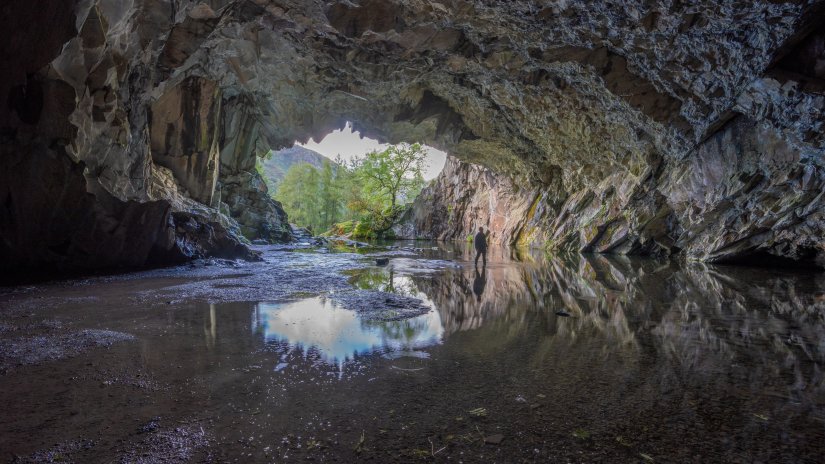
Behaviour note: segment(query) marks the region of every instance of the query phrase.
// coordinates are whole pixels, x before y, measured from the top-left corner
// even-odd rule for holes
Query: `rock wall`
[[[514,245],[541,246],[554,250],[630,254],[663,255],[682,254],[690,259],[724,263],[763,264],[790,264],[825,267],[825,170],[818,152],[801,153],[770,129],[743,116],[735,119],[697,147],[694,153],[682,160],[662,160],[636,176],[621,171],[590,187],[573,192],[561,202],[554,189],[531,188],[529,184],[502,176],[482,167],[450,158],[443,172],[419,196],[394,230],[400,237],[446,240],[463,239],[479,226],[490,227],[494,241]]]
[[[168,204],[173,223],[178,212],[197,217],[225,235],[284,241],[290,234],[282,209],[270,199],[253,168],[256,155],[326,133],[350,120],[363,134],[387,141],[426,142],[514,181],[486,180],[486,196],[512,197],[509,219],[499,217],[506,209],[482,208],[483,198],[462,200],[469,210],[454,217],[466,225],[487,213],[500,241],[544,242],[553,247],[623,253],[681,253],[702,260],[749,260],[767,256],[817,264],[823,255],[821,187],[823,162],[823,0],[580,1],[380,0],[337,1],[305,0],[47,0],[43,2],[5,2],[0,8],[0,25],[9,37],[0,53],[6,72],[0,79],[2,171],[14,173],[28,164],[56,176],[46,184],[61,185],[60,173],[72,162],[74,196],[92,195],[86,209],[129,229],[151,241],[153,222],[130,222],[116,212]],[[32,218],[62,216],[76,243],[91,242],[95,228],[55,208],[62,192],[9,181],[0,187],[5,208],[2,262],[6,269],[76,262],[74,255],[54,256],[54,242],[22,238],[50,234]],[[89,250],[88,267],[149,262],[147,253],[111,259],[107,249]],[[165,219],[158,237],[187,235]],[[223,253],[207,240],[198,253]],[[437,226],[431,236],[461,236]],[[22,213],[15,204],[41,208]],[[535,198],[522,202],[523,192],[534,192]]]
[[[178,263],[197,257],[258,258],[247,246],[247,237],[283,241],[291,239],[285,213],[256,182],[261,180],[254,174],[222,198],[239,210],[260,212],[257,216],[229,217],[229,206],[221,205],[220,181],[231,182],[237,172],[220,172],[220,154],[227,138],[240,139],[244,134],[226,135],[223,90],[207,76],[189,75],[165,84],[162,69],[169,66],[169,47],[152,48],[165,38],[156,34],[170,26],[169,6],[156,1],[132,6],[117,2],[60,2],[40,7],[14,2],[3,5],[3,27],[15,38],[0,55],[10,70],[0,81],[5,104],[0,115],[0,194],[3,206],[0,217],[0,278],[50,277],[81,272],[109,271]],[[237,153],[238,158],[250,159],[254,170],[255,152]]]
[[[480,166],[462,162],[453,157],[449,156],[441,173],[424,189],[393,229],[398,237],[408,239],[465,240],[481,226],[490,229],[492,242],[510,245],[534,240],[525,229],[536,214],[535,206],[539,197],[539,190],[528,183],[519,183]]]
[[[151,106],[149,130],[152,159],[155,164],[170,169],[174,177],[187,192],[189,197],[207,205],[212,205],[218,176],[219,120],[221,99],[220,94],[214,82],[191,76],[166,92]]]

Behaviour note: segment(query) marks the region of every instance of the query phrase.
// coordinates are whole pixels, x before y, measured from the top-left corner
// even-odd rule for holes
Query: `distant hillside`
[[[295,164],[308,163],[318,168],[322,168],[323,162],[327,158],[317,152],[298,146],[273,152],[271,158],[263,161],[263,175],[269,181],[272,186],[277,187],[283,179],[290,168]],[[272,189],[270,193],[275,193]]]

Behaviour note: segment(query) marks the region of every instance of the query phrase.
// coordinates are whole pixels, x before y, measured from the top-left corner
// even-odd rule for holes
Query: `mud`
[[[72,456],[81,451],[89,451],[95,446],[94,442],[90,441],[73,441],[58,444],[47,450],[37,452],[29,456],[22,457],[18,456],[13,456],[11,463],[20,464],[66,463],[73,463]]]
[[[126,452],[118,461],[123,464],[155,464],[159,463],[180,464],[189,462],[209,444],[208,437],[202,426],[197,424],[178,427],[170,430],[160,430],[157,421],[152,421],[148,427],[141,428],[140,432],[146,435],[146,438],[137,443],[134,448]]]
[[[106,330],[82,330],[74,333],[14,338],[6,340],[0,340],[0,373],[6,373],[9,369],[19,366],[42,363],[48,361],[54,361],[75,356],[95,348],[104,347],[109,347],[116,343],[134,340],[132,335],[124,333]]]

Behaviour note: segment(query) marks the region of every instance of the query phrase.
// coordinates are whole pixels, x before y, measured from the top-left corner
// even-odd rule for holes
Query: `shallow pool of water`
[[[262,331],[267,343],[284,344],[291,350],[316,355],[326,363],[340,367],[360,356],[376,354],[391,358],[406,356],[427,357],[426,352],[417,350],[440,343],[443,330],[438,312],[434,310],[424,315],[398,321],[363,321],[357,312],[337,304],[330,298],[317,297],[286,303],[260,303],[255,306],[252,332]],[[286,364],[281,364],[278,369],[283,369]]]
[[[463,245],[399,244],[402,248],[355,255],[267,250],[265,263],[199,265],[123,276],[8,289],[0,295],[0,400],[6,406],[0,422],[0,455],[40,461],[51,452],[78,462],[136,461],[135,456],[174,462],[243,462],[336,461],[415,462],[428,459],[468,462],[819,462],[825,450],[825,280],[821,274],[710,266],[598,256],[558,258],[494,248],[487,269],[473,269],[471,251]],[[414,318],[392,321],[364,317],[373,308],[359,307],[358,299],[336,300],[336,294],[356,289],[419,298],[431,311]],[[388,266],[376,266],[374,258],[391,257]]]

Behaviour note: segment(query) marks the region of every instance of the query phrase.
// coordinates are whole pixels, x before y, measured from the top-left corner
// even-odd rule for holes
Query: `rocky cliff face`
[[[453,157],[448,157],[443,170],[419,195],[393,230],[397,236],[408,239],[465,240],[481,226],[489,229],[491,242],[512,245],[521,244],[526,245],[535,243],[530,226],[536,216],[536,207],[540,189],[525,182],[518,182],[480,166],[462,162]]]
[[[90,267],[142,263],[194,249],[222,253],[209,240],[193,248],[178,245],[205,234],[184,234],[180,214],[241,246],[234,231],[271,240],[287,239],[286,219],[253,170],[256,155],[325,133],[350,119],[361,133],[391,142],[420,140],[509,179],[511,194],[536,193],[530,205],[518,203],[529,219],[499,219],[499,240],[543,241],[554,247],[626,253],[681,253],[704,260],[744,260],[772,256],[814,263],[823,257],[823,66],[823,1],[569,1],[369,0],[333,2],[285,0],[74,0],[4,3],[0,23],[10,37],[0,55],[9,72],[0,77],[2,156],[2,260],[6,268],[84,262]],[[463,235],[434,228],[433,236]],[[136,236],[145,246],[130,246]]]

